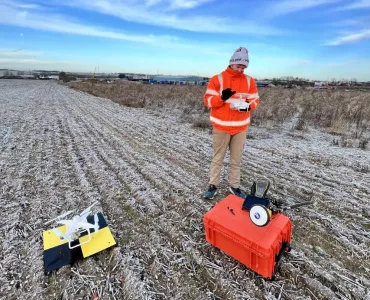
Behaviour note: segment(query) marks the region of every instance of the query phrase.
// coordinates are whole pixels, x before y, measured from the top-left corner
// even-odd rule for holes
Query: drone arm
[[[69,242],[73,242],[72,241],[69,235],[64,234],[60,231],[58,229],[54,228],[53,230],[54,234],[58,236],[60,238],[62,238]]]

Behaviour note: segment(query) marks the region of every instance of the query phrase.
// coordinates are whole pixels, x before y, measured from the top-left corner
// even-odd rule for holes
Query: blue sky
[[[0,68],[61,70],[92,72],[96,69],[100,72],[133,72],[137,73],[211,76],[225,69],[234,50],[241,46],[249,48],[250,64],[246,72],[259,79],[286,76],[301,77],[320,80],[345,79],[370,80],[370,0],[293,0],[269,1],[235,0],[231,1],[207,0],[47,0],[24,1],[0,0]]]

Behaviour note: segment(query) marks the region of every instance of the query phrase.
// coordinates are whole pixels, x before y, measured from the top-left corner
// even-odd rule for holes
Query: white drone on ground
[[[99,221],[98,214],[94,214],[94,224],[92,224],[87,221],[87,217],[90,215],[92,207],[97,204],[97,201],[87,208],[80,214],[76,216],[69,220],[68,219],[58,220],[65,217],[73,212],[74,210],[69,211],[45,223],[46,224],[50,223],[57,220],[57,223],[65,225],[67,230],[63,234],[58,228],[53,228],[53,232],[62,240],[66,240],[69,244],[69,248],[72,249],[88,243],[91,241],[91,229],[94,229],[94,232],[97,232],[99,228]],[[82,233],[88,232],[88,240],[82,243],[77,243],[77,245],[72,246],[71,243],[79,238]]]

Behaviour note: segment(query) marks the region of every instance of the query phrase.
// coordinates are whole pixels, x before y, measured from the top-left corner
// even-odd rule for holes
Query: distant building
[[[315,82],[314,84],[314,88],[324,89],[328,88],[328,84],[325,82]]]
[[[133,75],[132,78],[134,80],[149,80],[153,77],[150,75]]]
[[[15,70],[7,69],[0,69],[0,77],[9,76],[17,76],[19,75],[19,71]]]
[[[118,77],[122,79],[126,79],[136,81],[146,80],[150,80],[152,79],[152,75],[140,74],[124,73],[120,73]]]
[[[43,79],[50,79],[59,80],[59,75],[42,75],[38,78]]]
[[[149,83],[156,84],[156,83],[161,84],[166,84],[187,85],[205,85],[209,82],[209,78],[193,76],[175,76],[157,75],[153,75]]]
[[[257,87],[268,87],[270,83],[269,81],[257,81],[259,80],[256,81]]]
[[[24,74],[23,75],[19,75],[24,79],[35,79],[36,77],[34,75],[30,75]]]

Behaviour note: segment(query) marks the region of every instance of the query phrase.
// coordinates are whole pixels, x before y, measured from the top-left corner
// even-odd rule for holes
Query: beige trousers
[[[246,130],[237,134],[233,135],[217,130],[213,128],[212,134],[213,138],[213,156],[211,165],[210,176],[210,180],[209,184],[214,184],[212,185],[218,186],[220,182],[220,175],[225,155],[228,147],[230,150],[230,165],[229,182],[230,186],[236,188],[240,188],[240,168],[243,150],[246,139]]]

